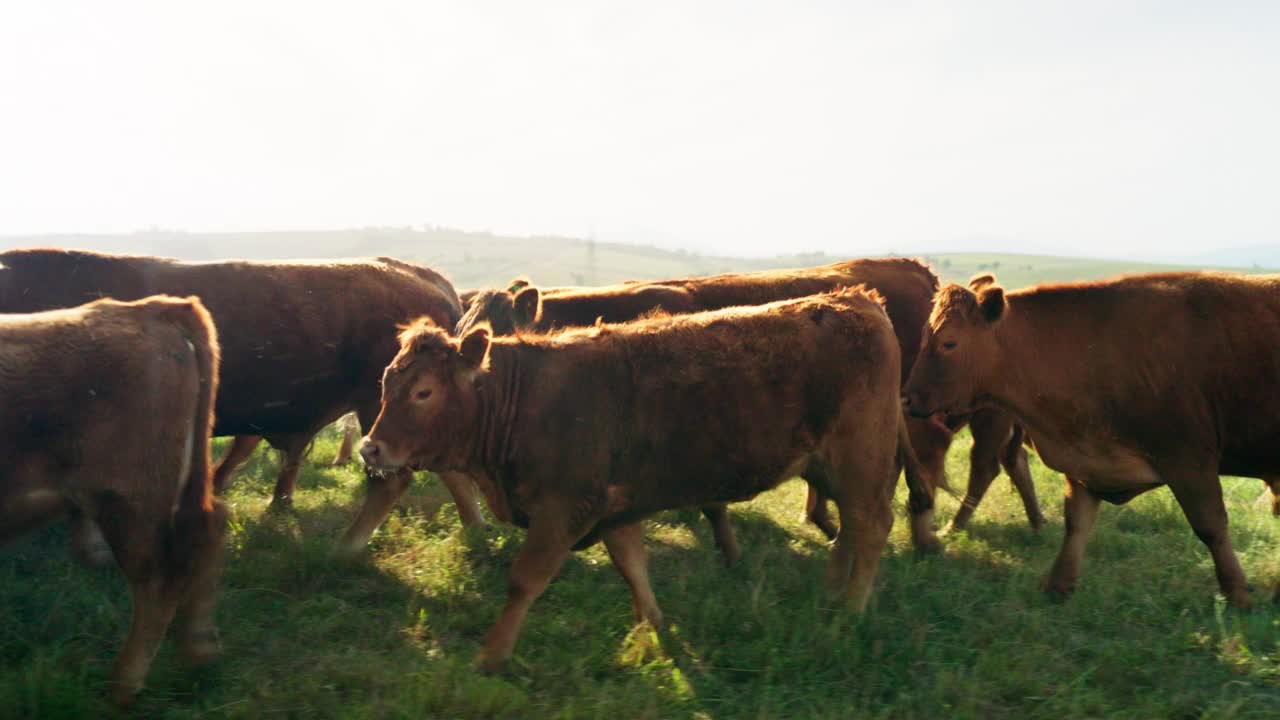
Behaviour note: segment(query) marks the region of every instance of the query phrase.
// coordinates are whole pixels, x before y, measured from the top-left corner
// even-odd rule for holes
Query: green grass
[[[1027,528],[1020,504],[1005,479],[994,485],[968,533],[947,538],[945,555],[918,559],[911,549],[901,506],[870,610],[860,618],[826,602],[820,583],[827,551],[816,530],[798,523],[804,486],[794,481],[733,510],[745,557],[737,568],[724,568],[703,522],[692,512],[671,512],[652,520],[649,537],[654,587],[671,626],[659,634],[633,627],[628,591],[599,546],[575,556],[530,613],[510,676],[496,678],[477,675],[469,665],[504,598],[505,570],[523,535],[509,526],[464,533],[439,483],[423,477],[359,561],[335,562],[328,551],[353,515],[362,493],[358,471],[306,467],[293,513],[266,512],[277,459],[261,452],[249,462],[227,499],[234,511],[219,619],[226,651],[220,663],[197,673],[182,667],[170,643],[161,651],[137,708],[139,717],[460,718],[1085,718],[1275,718],[1280,710],[1280,609],[1270,603],[1271,588],[1280,578],[1280,523],[1258,499],[1263,487],[1257,480],[1226,480],[1233,539],[1255,589],[1255,611],[1235,613],[1216,595],[1210,557],[1189,530],[1167,489],[1147,494],[1125,507],[1104,507],[1077,594],[1063,605],[1050,602],[1036,588],[1061,542],[1061,477],[1035,463],[1033,469],[1049,524],[1038,537]],[[84,569],[69,560],[65,528],[53,527],[0,548],[0,715],[15,717],[100,717],[108,711],[101,701],[108,668],[128,619],[128,599],[118,571]],[[967,476],[967,438],[954,445],[948,468],[956,485]],[[330,457],[337,439],[328,431],[313,456]],[[942,498],[938,521],[950,519],[957,502]]]

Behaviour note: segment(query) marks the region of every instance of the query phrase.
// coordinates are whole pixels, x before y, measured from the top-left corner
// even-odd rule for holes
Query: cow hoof
[[[291,495],[284,496],[273,497],[268,509],[274,512],[283,512],[292,510],[293,506],[293,499]]]
[[[133,705],[137,695],[141,689],[141,684],[134,682],[120,682],[116,681],[111,683],[111,687],[108,696],[109,703],[119,710],[126,711]]]
[[[222,653],[222,645],[218,631],[214,628],[198,633],[194,633],[186,639],[181,650],[183,658],[189,666],[198,668],[213,663]]]
[[[508,668],[508,663],[507,659],[501,658],[491,658],[482,653],[477,658],[475,664],[477,671],[482,674],[489,675],[498,675],[505,674]]]
[[[741,560],[741,551],[736,546],[728,549],[721,549],[721,553],[725,564],[728,567],[733,567]]]
[[[917,543],[915,548],[917,556],[924,557],[944,554],[944,546],[937,536]]]
[[[1066,602],[1074,592],[1074,588],[1072,586],[1057,582],[1050,578],[1046,578],[1042,583],[1042,589],[1048,599],[1052,602],[1060,604]]]
[[[341,542],[333,547],[332,554],[336,559],[346,561],[353,561],[359,558],[363,553],[367,546],[365,543],[355,544],[348,542]]]
[[[1236,595],[1228,599],[1230,606],[1238,611],[1247,612],[1252,609],[1252,603],[1248,592],[1246,592],[1241,595]]]

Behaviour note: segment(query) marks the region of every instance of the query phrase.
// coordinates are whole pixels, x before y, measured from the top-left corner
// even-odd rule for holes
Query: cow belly
[[[804,469],[808,459],[807,453],[804,457],[773,465],[773,469],[711,469],[704,466],[696,469],[702,471],[683,476],[679,473],[661,472],[648,475],[646,480],[635,476],[625,485],[610,485],[608,489],[610,515],[624,508],[629,515],[641,516],[679,507],[689,507],[711,503],[730,503],[747,501],[791,478],[799,476]]]
[[[1076,482],[1098,494],[1123,496],[1137,490],[1149,489],[1165,483],[1143,454],[1137,451],[1113,445],[1091,444],[1066,445],[1034,435],[1037,450],[1046,465],[1070,477]]]

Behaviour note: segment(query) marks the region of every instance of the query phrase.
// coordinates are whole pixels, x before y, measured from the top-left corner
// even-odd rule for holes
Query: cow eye
[[[432,390],[428,389],[424,389],[416,392],[415,397],[416,401],[424,401],[428,399],[432,394]]]
[[[942,346],[944,350],[954,350],[957,346],[957,342],[953,340],[949,340],[943,342]]]

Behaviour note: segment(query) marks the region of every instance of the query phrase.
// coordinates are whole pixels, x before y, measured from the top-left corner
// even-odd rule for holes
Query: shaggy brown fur
[[[220,563],[224,518],[212,499],[208,447],[218,375],[218,341],[210,316],[197,299],[157,297],[130,303],[102,300],[74,309],[33,314],[0,316],[0,383],[5,401],[0,407],[0,540],[10,539],[71,509],[98,522],[131,587],[134,610],[130,631],[113,670],[113,698],[127,704],[142,685],[152,659],[175,613],[180,613],[178,639],[181,650],[193,662],[206,662],[219,651],[212,615]]]
[[[1077,579],[1086,542],[1102,500],[1119,504],[1160,485],[1169,485],[1195,532],[1211,551],[1222,591],[1238,607],[1250,603],[1244,575],[1232,550],[1218,475],[1273,476],[1280,471],[1280,286],[1280,276],[1246,276],[1218,273],[1174,273],[1131,276],[1091,283],[1044,286],[1008,293],[994,283],[974,290],[952,285],[939,292],[919,358],[906,390],[912,412],[960,411],[991,404],[1012,412],[1028,428],[1045,463],[1067,475],[1066,539],[1046,586],[1055,593],[1070,593]]]
[[[851,260],[813,268],[722,275],[651,282],[637,282],[605,287],[542,291],[521,277],[504,290],[480,291],[454,330],[459,337],[480,322],[487,322],[498,335],[589,325],[601,317],[606,322],[624,322],[656,310],[675,314],[757,304],[820,293],[860,284],[877,289],[883,296],[901,348],[903,380],[909,376],[938,283],[937,277],[919,261],[901,258]],[[1030,524],[1038,529],[1043,523],[1027,463],[1026,452],[1015,439],[1021,437],[1008,414],[988,409],[973,419],[970,479],[965,499],[950,528],[964,527],[1003,465],[1023,499]],[[945,457],[955,433],[971,421],[967,414],[926,420],[909,419],[908,426],[912,445],[933,488],[946,487]],[[716,542],[731,562],[738,554],[737,544],[724,508],[708,507],[703,510],[715,528]],[[828,515],[826,501],[812,490],[806,502],[806,517],[831,538],[837,530]],[[923,550],[937,546],[930,512],[913,518],[913,538]],[[975,277],[974,282],[991,282],[991,275]]]
[[[188,263],[169,259],[47,249],[0,252],[0,312],[30,312],[72,306],[101,297],[129,300],[159,293],[199,296],[221,330],[223,364],[214,435],[241,435],[215,471],[215,488],[222,488],[262,435],[286,455],[274,495],[275,502],[289,502],[303,453],[317,431],[352,409],[369,428],[378,410],[380,373],[396,352],[395,325],[423,315],[445,325],[456,322],[461,312],[456,293],[446,279],[430,269],[389,258],[319,262],[259,262],[239,261]],[[349,549],[361,548],[410,479],[370,476],[369,498],[344,542]],[[454,483],[455,497],[465,520],[479,519],[474,493],[467,484]]]
[[[368,463],[387,467],[430,465],[464,470],[479,481],[495,513],[530,529],[512,567],[507,605],[481,650],[481,666],[495,670],[510,658],[525,613],[572,551],[603,539],[616,567],[631,586],[637,617],[658,626],[663,620],[649,583],[639,520],[662,509],[744,500],[781,482],[806,466],[820,469],[813,477],[836,502],[842,519],[828,571],[828,586],[858,610],[864,608],[893,519],[892,500],[902,425],[899,347],[881,305],[859,289],[819,297],[535,336],[490,340],[488,327],[475,328],[459,341],[424,322],[401,334],[402,348],[383,378],[383,409],[362,450]]]
[[[401,334],[402,349],[383,377],[383,409],[361,452],[371,465],[445,467],[467,472],[479,482],[495,514],[529,528],[526,542],[512,565],[508,605],[488,636],[481,657],[482,667],[498,668],[510,657],[524,614],[572,550],[603,539],[616,566],[632,588],[637,616],[658,626],[662,619],[648,582],[639,520],[662,509],[744,500],[806,469],[837,505],[842,519],[827,580],[855,609],[865,607],[878,561],[893,520],[891,502],[898,473],[898,445],[904,432],[899,396],[900,350],[880,303],[858,288],[830,294],[770,304],[490,341],[488,327],[475,327],[459,341],[427,323],[418,323]]]

